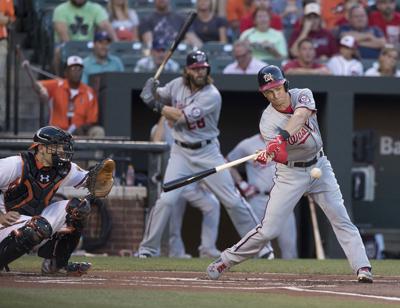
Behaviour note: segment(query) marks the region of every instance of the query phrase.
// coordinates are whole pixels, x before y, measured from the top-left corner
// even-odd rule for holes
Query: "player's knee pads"
[[[28,252],[35,246],[42,242],[43,240],[51,237],[52,233],[52,228],[50,224],[44,217],[39,216],[35,216],[30,220],[25,225],[18,229],[13,231],[12,234],[14,237],[16,242]]]
[[[24,254],[29,252],[32,248],[40,243],[45,239],[51,238],[52,233],[52,228],[49,222],[43,217],[39,216],[35,216],[23,226],[16,230],[13,230],[0,244],[0,269],[9,263],[13,261],[18,258]]]
[[[78,229],[82,229],[85,219],[90,213],[91,208],[90,203],[87,199],[72,198],[67,204],[66,209],[67,215],[66,219],[67,225],[72,226]]]

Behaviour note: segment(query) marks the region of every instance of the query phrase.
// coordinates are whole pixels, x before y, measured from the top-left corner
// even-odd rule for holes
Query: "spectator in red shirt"
[[[298,55],[297,59],[288,61],[283,67],[284,73],[288,75],[300,75],[304,74],[311,75],[331,75],[330,70],[323,64],[318,63],[316,60],[316,51],[313,45],[313,40],[306,38],[301,40],[298,44]]]
[[[388,43],[392,44],[396,46],[399,44],[400,28],[400,12],[396,11],[396,0],[376,0],[376,5],[377,11],[372,11],[369,15],[369,23],[371,26],[375,26],[381,29],[384,33],[386,37]]]
[[[333,55],[337,52],[337,46],[336,41],[334,37],[331,32],[325,29],[322,25],[320,5],[316,3],[308,3],[304,9],[304,17],[301,25],[301,29],[297,29],[293,31],[291,38],[289,42],[290,52],[291,56],[295,58],[299,55],[299,44],[303,39],[308,38],[311,40],[315,48],[316,54],[317,59],[325,60]]]
[[[281,30],[283,29],[282,20],[280,16],[276,14],[273,13],[271,9],[271,0],[254,0],[253,5],[253,9],[240,19],[240,31],[241,33],[246,30],[250,28],[254,27],[254,13],[255,9],[260,7],[264,8],[268,10],[270,15],[270,24],[271,28],[273,28],[277,30]]]

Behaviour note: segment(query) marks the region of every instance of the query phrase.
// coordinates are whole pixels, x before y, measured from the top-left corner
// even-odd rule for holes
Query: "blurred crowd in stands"
[[[59,75],[69,55],[78,55],[85,59],[83,82],[87,82],[90,74],[105,71],[121,71],[150,72],[155,71],[185,20],[187,13],[192,10],[197,10],[197,17],[165,70],[178,73],[184,63],[184,58],[189,51],[201,48],[209,54],[214,73],[241,74],[255,74],[260,66],[270,63],[280,65],[287,74],[309,74],[362,76],[398,76],[397,68],[400,34],[400,1],[395,0],[232,0],[80,0],[39,0],[33,1],[39,15],[50,11],[51,17],[50,29],[52,34],[53,53],[51,69]],[[16,5],[22,1],[15,1]]]
[[[185,65],[187,53],[200,48],[208,54],[213,74],[256,74],[264,65],[273,64],[280,66],[287,75],[300,74],[354,76],[400,76],[398,68],[400,39],[400,0],[214,0],[0,0],[0,114],[4,115],[5,106],[4,95],[5,84],[8,33],[15,21],[23,24],[27,37],[25,47],[33,50],[31,61],[67,80],[72,67],[67,63],[71,56],[78,57],[79,65],[73,65],[73,71],[79,71],[83,84],[91,84],[90,75],[105,72],[155,72],[162,62],[165,55],[185,21],[188,12],[196,10],[197,16],[184,39],[165,66],[164,73],[179,73]],[[72,103],[79,95],[61,104],[60,112],[67,108],[72,116],[75,112]],[[65,118],[65,126],[72,131],[79,131],[80,125]],[[34,86],[43,97],[56,95],[47,88],[47,92]],[[73,88],[81,94],[85,92],[78,82]],[[53,108],[51,116],[55,120],[57,109]],[[94,91],[89,87],[87,91]]]

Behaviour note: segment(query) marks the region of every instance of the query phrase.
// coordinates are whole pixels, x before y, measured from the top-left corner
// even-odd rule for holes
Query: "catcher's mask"
[[[33,138],[33,143],[30,149],[37,147],[40,144],[46,145],[47,153],[52,154],[52,160],[53,166],[57,166],[71,161],[74,153],[73,146],[72,135],[69,133],[57,127],[53,126],[46,126],[39,129],[35,134]]]
[[[270,89],[283,85],[284,85],[285,90],[288,91],[289,86],[289,82],[285,78],[284,74],[280,68],[274,65],[269,65],[262,68],[261,69],[258,73],[258,77],[259,91],[263,92]]]

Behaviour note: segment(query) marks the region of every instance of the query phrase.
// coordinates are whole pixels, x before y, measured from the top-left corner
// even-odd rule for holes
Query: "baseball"
[[[314,168],[310,171],[310,173],[311,177],[317,179],[319,179],[321,177],[322,173],[321,169],[316,167]]]

